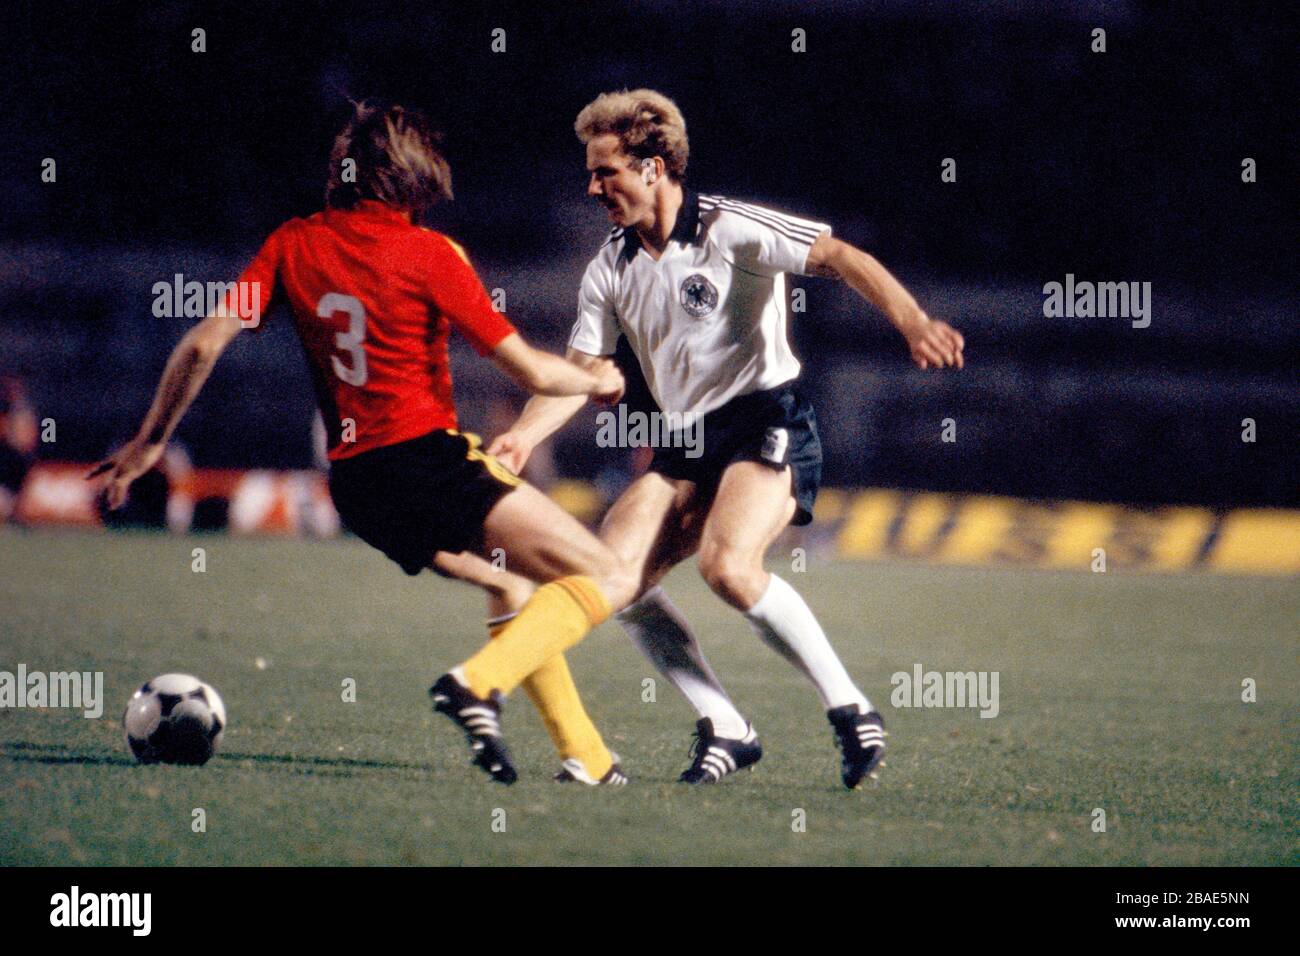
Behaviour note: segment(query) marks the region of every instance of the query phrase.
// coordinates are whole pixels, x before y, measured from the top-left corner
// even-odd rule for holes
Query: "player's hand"
[[[964,339],[958,331],[946,323],[925,318],[904,332],[912,359],[920,369],[954,367],[959,369],[964,367]]]
[[[487,450],[488,454],[494,457],[509,470],[517,475],[521,473],[533,449],[533,445],[526,440],[520,433],[507,431],[498,436],[492,441]]]
[[[595,402],[606,405],[614,405],[622,398],[626,385],[623,375],[615,363],[611,359],[598,359],[588,366],[588,370],[598,378],[598,387],[590,393]]]
[[[128,490],[132,482],[155,467],[165,451],[165,444],[148,444],[134,439],[115,454],[102,462],[86,476],[87,480],[98,480],[110,509],[117,509],[125,503]]]

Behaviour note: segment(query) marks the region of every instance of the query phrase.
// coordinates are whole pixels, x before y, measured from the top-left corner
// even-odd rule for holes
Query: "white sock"
[[[729,739],[743,739],[749,731],[748,723],[736,709],[713,673],[687,623],[662,589],[656,586],[616,616],[616,620],[655,667],[685,695],[700,716],[711,719],[715,735]]]
[[[869,701],[853,683],[812,612],[798,593],[784,580],[772,573],[769,586],[762,596],[745,615],[754,629],[765,642],[806,674],[816,687],[827,710],[850,704],[857,704],[864,713],[871,709]]]

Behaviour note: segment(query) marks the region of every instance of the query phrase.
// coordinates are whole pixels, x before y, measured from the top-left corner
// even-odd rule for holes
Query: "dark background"
[[[823,220],[890,266],[932,314],[958,325],[968,340],[965,371],[920,373],[884,319],[840,284],[807,279],[808,312],[793,317],[795,343],[822,423],[828,482],[1131,501],[1300,504],[1293,449],[1300,429],[1297,377],[1294,53],[1298,37],[1284,5],[1109,3],[821,3],[363,4],[174,2],[153,4],[22,3],[1,13],[0,164],[7,188],[0,209],[0,374],[21,376],[40,416],[58,421],[58,443],[41,447],[43,457],[91,460],[128,435],[144,412],[168,351],[190,321],[153,318],[152,284],[179,272],[198,280],[230,280],[279,222],[320,208],[329,141],[347,113],[345,97],[389,97],[426,110],[447,132],[457,198],[430,221],[467,246],[488,288],[504,288],[508,313],[530,339],[560,349],[572,319],[578,278],[607,231],[604,213],[584,197],[583,153],[571,130],[575,113],[600,91],[648,84],[675,98],[688,120],[691,184]],[[197,465],[309,466],[312,390],[286,316],[272,316],[269,334],[234,344],[179,432]],[[1044,318],[1042,286],[1072,273],[1080,280],[1152,282],[1152,326],[1135,330],[1126,318]],[[516,391],[491,367],[458,346],[453,364],[466,425],[491,431],[490,403]],[[585,412],[558,438],[561,471],[588,476],[607,461]],[[43,158],[57,159],[57,183],[40,182]],[[957,421],[957,443],[940,442],[942,419]],[[1258,182],[1242,183],[1242,158],[1258,162]],[[1107,53],[1090,52],[1094,27],[1106,29]],[[940,181],[943,158],[957,160],[957,182]],[[807,31],[807,53],[791,52],[792,29]],[[206,53],[190,52],[194,27],[206,30]],[[495,27],[506,29],[506,53],[490,51]],[[1257,422],[1258,441],[1242,442],[1242,419]]]

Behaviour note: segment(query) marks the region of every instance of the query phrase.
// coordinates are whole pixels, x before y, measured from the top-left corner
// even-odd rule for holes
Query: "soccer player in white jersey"
[[[963,337],[949,325],[931,319],[881,264],[863,251],[832,237],[830,226],[719,196],[696,194],[684,185],[689,148],[683,117],[672,100],[646,89],[603,94],[581,111],[574,127],[587,152],[588,194],[605,208],[615,228],[585,272],[567,358],[581,365],[613,354],[620,336],[626,337],[662,412],[702,417],[702,453],[691,458],[694,441],[661,440],[649,469],[624,492],[605,517],[600,538],[640,572],[640,598],[617,618],[652,663],[687,697],[700,715],[693,763],[680,777],[686,783],[710,783],[758,761],[762,751],[753,727],[738,711],[712,671],[684,619],[656,584],[673,565],[696,551],[702,577],[718,596],[744,614],[758,636],[808,677],[820,696],[841,752],[842,782],[853,789],[880,764],[885,748],[883,721],[840,662],[812,611],[789,583],[763,569],[764,554],[787,524],[810,522],[823,459],[813,409],[798,387],[800,365],[788,343],[785,273],[839,278],[884,313],[904,338],[919,368],[963,367]],[[498,437],[489,450],[517,472],[533,449],[584,405],[586,397],[533,397],[510,430]]]

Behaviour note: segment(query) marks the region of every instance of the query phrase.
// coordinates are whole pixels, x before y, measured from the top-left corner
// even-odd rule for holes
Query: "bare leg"
[[[581,640],[595,626],[631,601],[637,590],[636,576],[624,561],[551,500],[525,483],[499,500],[485,519],[482,555],[502,550],[510,567],[536,581],[545,582],[498,637],[449,674],[482,701],[496,691],[507,694],[550,660]]]
[[[868,700],[853,683],[807,604],[787,582],[763,569],[763,555],[792,517],[796,506],[792,496],[790,469],[777,471],[757,462],[733,462],[725,471],[702,533],[699,558],[701,574],[716,594],[743,612],[760,638],[807,675],[817,688],[827,710],[856,703],[864,714],[870,709]]]
[[[671,480],[651,471],[641,476],[621,495],[604,518],[600,531],[600,539],[615,552],[636,576],[638,596],[659,579],[680,559],[669,561],[668,556],[681,551],[682,532],[691,524],[691,504],[695,496],[695,486],[691,482]]]
[[[651,472],[635,482],[613,507],[602,525],[601,537],[640,574],[639,598],[616,617],[620,625],[651,663],[687,698],[699,717],[711,720],[716,734],[733,739],[744,738],[750,727],[731,701],[707,661],[684,616],[656,584],[670,569],[695,551],[707,512],[706,506],[693,483],[671,480]]]
[[[535,589],[534,584],[526,578],[497,566],[470,552],[451,553],[447,552],[438,552],[434,559],[434,566],[437,570],[483,589],[487,597],[489,618],[496,618],[517,612],[528,600]]]
[[[700,570],[707,583],[723,600],[742,611],[747,611],[758,601],[769,585],[770,576],[763,568],[763,556],[793,516],[796,506],[792,496],[790,470],[777,471],[756,461],[733,462],[725,471],[702,532],[699,553]]]
[[[572,575],[584,575],[594,581],[614,610],[622,609],[634,596],[637,588],[635,574],[624,561],[573,517],[532,486],[524,484],[501,499],[489,514],[485,522],[482,554],[486,557],[496,548],[504,550],[507,567],[530,580],[541,583]]]

